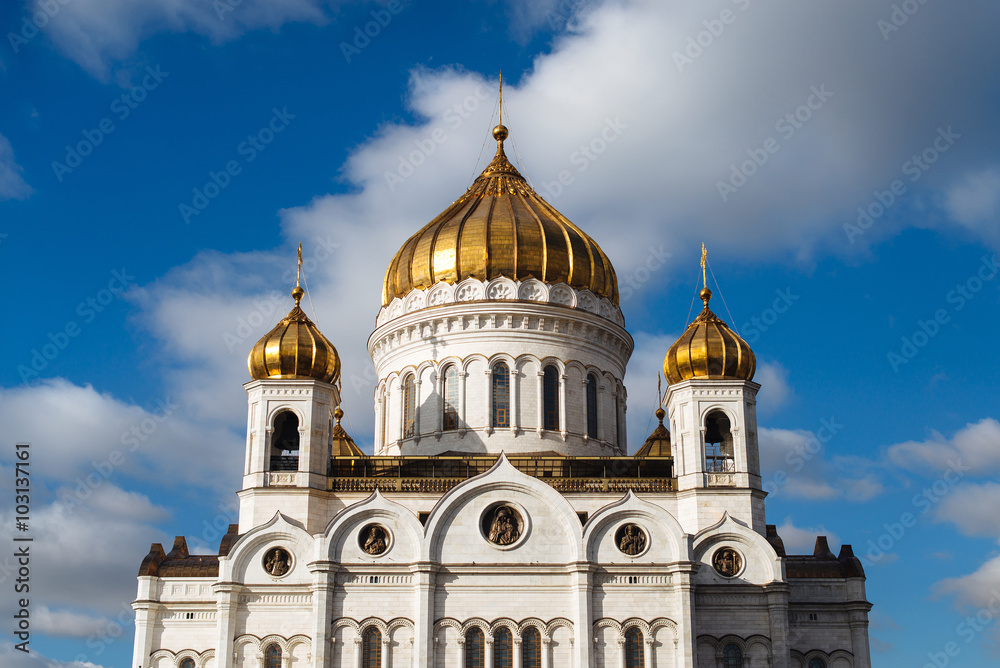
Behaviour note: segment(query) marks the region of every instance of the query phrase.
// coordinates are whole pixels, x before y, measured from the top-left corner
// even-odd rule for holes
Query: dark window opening
[[[270,471],[298,471],[299,445],[299,420],[296,414],[290,411],[282,411],[276,415],[273,425],[270,464]]]
[[[598,417],[597,380],[593,373],[587,376],[586,391],[587,413],[587,428],[589,438],[598,439]]]
[[[493,400],[492,413],[492,428],[510,428],[510,370],[506,363],[499,362],[493,366],[492,375],[492,396]]]
[[[543,429],[555,431],[559,429],[559,374],[558,370],[555,366],[549,365],[544,368],[543,375]]]
[[[705,428],[705,458],[706,472],[735,472],[734,441],[731,431],[730,419],[720,411],[714,411],[706,417]]]

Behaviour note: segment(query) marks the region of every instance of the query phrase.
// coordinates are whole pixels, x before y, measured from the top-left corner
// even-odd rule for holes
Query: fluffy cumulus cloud
[[[787,554],[813,554],[816,540],[818,536],[826,536],[830,548],[835,554],[839,551],[840,543],[839,537],[821,526],[817,527],[799,527],[795,525],[791,517],[786,517],[783,523],[777,527],[777,533],[781,537]]]
[[[13,643],[5,641],[0,643],[0,662],[7,668],[104,668],[104,665],[86,660],[62,661],[49,658],[33,650],[29,654],[14,649]]]
[[[992,418],[986,418],[978,422],[966,425],[949,438],[935,431],[926,440],[905,442],[891,446],[888,450],[888,456],[893,464],[908,470],[925,474],[934,474],[957,469],[960,473],[970,469],[975,475],[990,475],[1000,472],[1000,422]]]
[[[324,6],[335,3],[322,0],[217,0],[213,2],[194,0],[148,0],[138,3],[127,0],[77,0],[55,3],[44,0],[34,0],[30,7],[32,15],[40,13],[51,15],[51,20],[41,24],[58,48],[90,73],[105,79],[115,63],[132,56],[143,39],[161,32],[193,32],[207,37],[217,43],[232,39],[250,30],[261,28],[275,28],[292,21],[319,23],[327,21]]]
[[[12,146],[6,137],[0,134],[0,200],[11,199],[23,199],[32,193],[32,189],[25,181],[22,176],[23,168],[16,162]]]

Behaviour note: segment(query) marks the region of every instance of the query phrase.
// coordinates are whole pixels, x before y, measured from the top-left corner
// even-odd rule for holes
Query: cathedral
[[[133,668],[869,668],[870,662],[865,573],[848,544],[835,556],[821,535],[811,555],[788,555],[774,526],[766,523],[758,449],[754,352],[712,309],[707,280],[699,295],[704,308],[664,355],[663,372],[668,384],[656,413],[659,423],[632,457],[627,454],[625,370],[634,346],[621,313],[615,268],[597,243],[536,193],[505,156],[506,126],[494,127],[497,155],[463,195],[402,245],[385,272],[381,303],[367,347],[376,368],[374,455],[364,455],[341,424],[339,355],[301,308],[302,287],[292,289],[295,306],[249,353],[247,437],[238,522],[230,526],[215,555],[191,555],[181,535],[169,551],[154,543],[139,567]]]

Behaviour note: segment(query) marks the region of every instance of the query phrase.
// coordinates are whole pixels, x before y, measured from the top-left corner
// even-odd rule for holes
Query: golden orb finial
[[[339,405],[335,410],[334,412],[334,416],[336,420],[338,425],[339,425],[344,413],[344,412]]]
[[[666,414],[665,410],[661,407],[655,411],[655,415],[658,420],[661,426],[664,418]]]

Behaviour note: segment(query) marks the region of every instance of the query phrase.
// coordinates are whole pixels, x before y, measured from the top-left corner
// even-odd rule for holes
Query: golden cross
[[[702,245],[702,252],[700,265],[702,270],[703,276],[703,287],[707,288],[706,264],[707,262],[707,252],[704,242]]]
[[[301,276],[302,262],[303,264],[302,255],[302,243],[300,242],[297,253],[298,257],[297,280],[296,286],[300,287]]]

